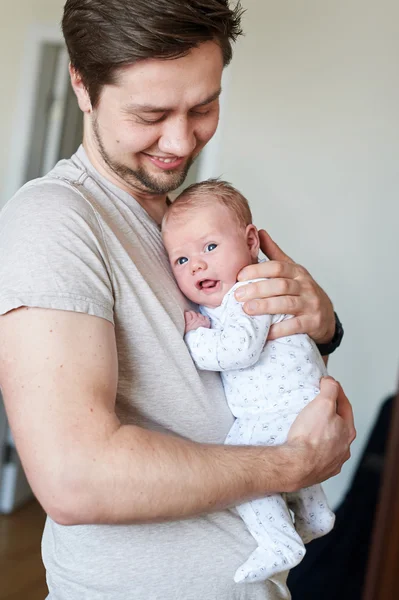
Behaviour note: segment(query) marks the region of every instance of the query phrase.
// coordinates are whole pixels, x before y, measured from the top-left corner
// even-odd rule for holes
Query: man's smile
[[[142,152],[142,154],[149,159],[152,164],[163,170],[172,170],[177,168],[181,166],[187,158],[181,157],[166,157],[158,156]]]

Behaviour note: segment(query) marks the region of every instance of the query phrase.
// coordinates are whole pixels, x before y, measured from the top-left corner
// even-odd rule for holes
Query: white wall
[[[10,2],[6,0],[0,0],[1,27],[0,48],[1,82],[0,105],[0,138],[2,142],[0,146],[0,209],[6,200],[6,188],[10,179],[10,150],[12,151],[17,129],[17,120],[24,115],[17,114],[19,96],[22,83],[21,78],[23,74],[29,37],[35,27],[44,26],[57,27],[61,21],[62,11],[64,0],[14,0]]]
[[[396,302],[399,295],[398,261],[399,189],[399,85],[398,72],[399,38],[398,34],[399,6],[396,0],[337,0],[330,2],[315,0],[297,1],[243,0],[247,11],[244,22],[246,36],[238,42],[231,68],[218,154],[211,173],[229,179],[249,198],[258,225],[266,228],[287,253],[306,266],[331,296],[344,324],[346,333],[342,349],[331,358],[330,370],[342,383],[354,406],[358,432],[351,462],[340,475],[325,486],[334,505],[342,496],[382,399],[396,387],[398,360]]]

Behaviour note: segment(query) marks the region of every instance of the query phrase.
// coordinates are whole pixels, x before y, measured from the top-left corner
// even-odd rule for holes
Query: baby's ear
[[[252,258],[256,263],[257,261],[260,249],[260,243],[258,231],[256,227],[252,223],[246,227],[246,235],[247,245],[249,250]]]

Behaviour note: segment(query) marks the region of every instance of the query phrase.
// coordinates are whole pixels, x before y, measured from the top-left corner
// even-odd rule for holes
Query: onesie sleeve
[[[113,309],[114,301],[111,271],[101,225],[93,207],[81,192],[70,184],[61,180],[43,179],[25,185],[0,213],[0,315],[23,306],[74,311],[100,317],[113,323]]]
[[[192,357],[198,368],[205,370],[224,371],[250,367],[258,361],[267,339],[269,330],[274,321],[273,315],[250,316],[245,313],[242,307],[243,303],[238,302],[235,298],[232,289],[221,316],[222,329],[215,329],[199,328],[186,334],[185,339]]]

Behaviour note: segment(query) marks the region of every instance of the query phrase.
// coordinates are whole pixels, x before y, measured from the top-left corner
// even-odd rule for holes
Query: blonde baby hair
[[[201,182],[192,184],[185,189],[170,205],[162,221],[162,228],[165,228],[169,220],[181,218],[190,210],[214,204],[215,201],[226,207],[232,213],[240,227],[244,229],[252,223],[252,214],[247,200],[240,192],[229,183],[218,178],[212,178]]]

